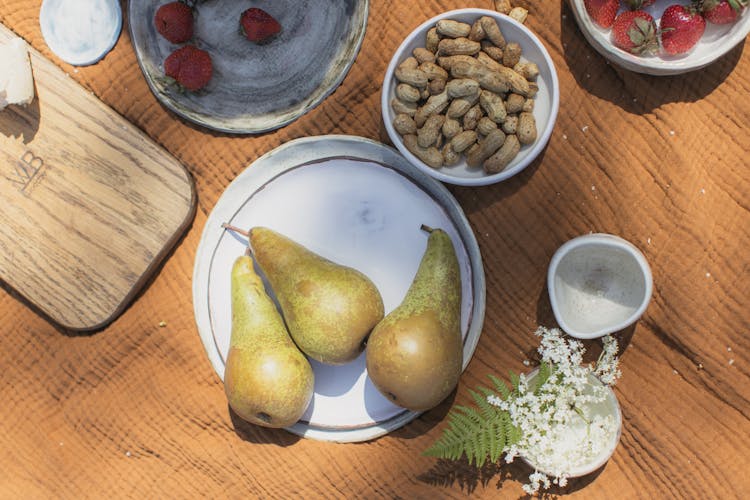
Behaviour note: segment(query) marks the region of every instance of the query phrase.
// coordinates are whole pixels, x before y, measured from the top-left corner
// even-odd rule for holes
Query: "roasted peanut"
[[[474,144],[464,153],[468,157],[474,154],[478,151],[479,151],[480,147],[479,143],[478,142]]]
[[[448,107],[449,101],[447,93],[445,91],[439,94],[431,96],[427,99],[426,103],[417,110],[414,117],[417,127],[423,126],[429,116],[440,113]]]
[[[517,115],[511,115],[513,116],[508,116],[502,124],[501,129],[507,134],[516,134],[518,129],[518,124],[519,120]]]
[[[420,65],[418,69],[427,75],[428,80],[439,79],[447,80],[449,76],[448,72],[444,69],[435,63],[431,62],[425,62]]]
[[[476,127],[480,118],[484,117],[484,112],[480,105],[475,104],[463,115],[462,120],[463,130],[474,130]]]
[[[480,148],[468,152],[466,160],[468,166],[475,167],[480,166],[502,146],[505,140],[505,134],[500,130],[494,130],[478,143]]]
[[[539,70],[538,65],[532,62],[524,61],[520,61],[512,68],[517,72],[525,78],[530,81],[536,80],[539,74]]]
[[[439,150],[435,147],[424,148],[418,145],[417,136],[412,134],[410,134],[403,137],[404,144],[409,151],[430,167],[435,168],[440,168],[443,163],[443,156]]]
[[[395,76],[398,81],[421,89],[426,87],[428,82],[428,77],[424,72],[416,68],[405,68],[397,67],[394,73]]]
[[[537,135],[536,121],[533,113],[523,112],[518,117],[518,122],[517,135],[518,139],[521,144],[530,144],[536,141]]]
[[[437,22],[436,25],[437,33],[445,37],[454,38],[467,37],[471,30],[471,25],[463,22],[445,19]]]
[[[509,114],[516,114],[522,112],[523,108],[526,98],[518,94],[511,93],[507,95],[505,102],[505,108]]]
[[[415,102],[419,101],[421,97],[419,89],[405,83],[400,83],[396,86],[395,93],[397,98],[403,101],[408,102]]]
[[[419,64],[426,62],[430,62],[435,63],[436,59],[434,52],[431,52],[425,48],[421,47],[418,47],[413,50],[412,54]]]
[[[479,93],[477,92],[476,94],[463,97],[456,98],[451,101],[446,112],[446,116],[450,118],[460,118],[476,104],[479,98]]]
[[[518,139],[515,135],[508,135],[500,148],[483,163],[484,171],[490,174],[499,172],[505,169],[517,155],[520,150],[520,143]]]
[[[535,82],[530,82],[526,81],[528,82],[527,84],[528,90],[524,95],[529,98],[534,98],[538,92],[539,88],[537,83]]]
[[[441,39],[438,45],[438,55],[446,56],[461,55],[473,55],[480,51],[481,47],[480,43],[468,39],[464,37],[459,38],[447,38]]]
[[[465,79],[457,78],[447,82],[445,89],[447,91],[449,98],[463,97],[475,94],[479,92],[479,83],[472,79]]]
[[[499,68],[503,66],[502,64],[491,57],[484,51],[480,51],[476,56],[476,59],[487,66],[489,68],[494,71],[499,71]]]
[[[497,123],[501,123],[507,118],[507,112],[505,105],[501,96],[492,92],[483,89],[480,94],[479,102],[487,117]]]
[[[438,64],[445,69],[450,72],[452,69],[453,65],[459,62],[469,63],[477,61],[475,57],[468,55],[455,55],[453,56],[444,56],[438,57]]]
[[[519,6],[512,8],[508,14],[509,16],[517,21],[522,24],[526,21],[528,14],[528,10],[522,7]]]
[[[446,83],[446,79],[438,78],[429,81],[428,86],[428,93],[427,98],[430,95],[434,95],[442,93],[445,89]]]
[[[503,56],[503,49],[496,46],[491,42],[487,40],[480,41],[481,51],[497,62],[501,63]]]
[[[467,59],[457,59],[452,61],[451,66],[451,75],[455,78],[469,78],[477,81],[482,88],[498,93],[504,93],[510,91],[510,86],[508,80],[496,72],[490,71],[488,67],[473,57]]]
[[[494,0],[495,10],[503,14],[509,14],[512,9],[512,6],[510,0]]]
[[[522,50],[520,45],[516,42],[507,43],[503,50],[503,59],[502,64],[507,67],[512,68],[517,65],[520,61]]]
[[[458,134],[450,140],[450,144],[453,150],[457,152],[457,153],[461,153],[467,149],[477,141],[477,136],[476,132],[472,130],[467,130],[469,131],[464,131]]]
[[[485,38],[485,33],[483,28],[479,19],[477,19],[472,25],[469,33],[468,38],[473,41],[480,41]]]
[[[527,81],[523,76],[516,72],[511,68],[505,66],[498,68],[498,72],[507,82],[512,92],[525,96],[530,96],[531,86],[537,84]]]
[[[527,112],[531,112],[534,110],[535,100],[530,98],[527,98],[524,103],[524,105],[522,111]]]
[[[419,62],[415,57],[411,56],[403,60],[398,66],[398,68],[402,70],[407,69],[415,69],[419,66]]]
[[[396,115],[393,121],[393,127],[400,135],[415,134],[417,130],[416,125],[412,117],[404,113],[400,113]]]
[[[435,145],[438,138],[441,134],[441,129],[445,119],[445,115],[435,114],[430,116],[429,116],[422,127],[418,129],[417,134],[418,145],[424,148]]]
[[[454,61],[456,56],[438,56],[436,59],[436,63],[441,67],[447,71],[450,72],[452,62]]]
[[[426,34],[425,47],[427,50],[433,53],[437,52],[438,45],[440,38],[437,32],[437,27],[431,27]]]
[[[477,125],[476,130],[478,134],[484,136],[489,135],[492,131],[497,129],[498,127],[497,123],[485,116],[484,116],[478,121]],[[508,117],[504,123],[508,121],[510,117]]]
[[[444,137],[440,131],[439,131],[436,139],[434,145],[437,149],[441,150],[446,141]]]
[[[454,151],[451,146],[450,141],[443,146],[441,151],[443,158],[443,166],[451,166],[456,164],[460,159],[460,154]]]
[[[449,140],[462,131],[461,123],[457,120],[452,118],[446,118],[443,125],[442,129],[442,133],[445,138]]]
[[[391,105],[394,111],[398,114],[405,114],[409,116],[414,116],[417,111],[417,104],[413,102],[409,102],[403,101],[397,98],[391,99]]]
[[[494,18],[487,16],[482,16],[480,19],[481,24],[485,32],[485,37],[491,41],[496,46],[502,49],[504,49],[506,45],[506,41],[497,23]]]

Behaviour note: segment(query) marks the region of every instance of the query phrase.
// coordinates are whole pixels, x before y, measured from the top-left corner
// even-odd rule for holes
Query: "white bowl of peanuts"
[[[514,18],[491,10],[468,8],[449,11],[425,21],[408,36],[396,51],[385,73],[381,99],[383,119],[388,135],[395,146],[409,161],[434,178],[450,184],[474,186],[496,183],[517,174],[534,161],[547,144],[555,123],[559,107],[559,83],[554,65],[544,45],[528,28]]]

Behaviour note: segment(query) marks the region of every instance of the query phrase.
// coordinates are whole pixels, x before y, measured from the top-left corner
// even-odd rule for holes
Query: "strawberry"
[[[200,89],[207,85],[211,78],[213,71],[211,56],[205,51],[198,48],[193,45],[186,45],[171,53],[164,61],[165,74],[169,77],[174,79],[181,87],[191,91],[195,91]]]
[[[625,6],[631,10],[639,10],[645,8],[654,4],[656,0],[624,0]]]
[[[619,0],[584,0],[584,5],[588,14],[596,24],[604,28],[610,28],[612,25],[616,16],[620,4]]]
[[[178,1],[174,1],[163,5],[157,9],[154,19],[155,26],[157,31],[168,40],[173,43],[183,43],[189,40],[193,35],[193,12],[191,8],[183,2]]]
[[[686,7],[679,4],[675,4],[667,7],[663,12],[660,23],[660,35],[662,48],[667,54],[674,55],[685,53],[689,51],[695,46],[702,36],[706,27],[705,19],[700,15],[694,7]]]
[[[699,5],[702,14],[706,20],[714,24],[730,24],[736,21],[741,11],[745,8],[746,0],[702,0]]]
[[[625,10],[616,17],[612,27],[612,39],[615,46],[634,54],[642,55],[654,53],[658,49],[657,32],[657,28],[652,16],[644,11],[640,10]]]
[[[281,26],[276,19],[265,11],[259,8],[250,8],[241,13],[240,24],[244,34],[251,41],[258,43],[262,43],[266,42],[281,31]]]

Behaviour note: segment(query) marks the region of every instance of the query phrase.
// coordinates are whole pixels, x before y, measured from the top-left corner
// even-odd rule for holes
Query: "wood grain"
[[[38,0],[0,0],[0,20],[184,163],[195,178],[199,210],[190,230],[137,300],[112,325],[93,335],[65,336],[8,292],[0,292],[1,446],[0,498],[79,497],[442,498],[519,498],[526,471],[520,464],[475,472],[460,463],[439,462],[419,454],[440,435],[450,406],[470,402],[466,389],[486,383],[487,375],[526,370],[538,343],[532,334],[538,325],[554,326],[546,291],[546,269],[553,252],[569,238],[591,231],[613,232],[631,241],[644,252],[654,272],[655,292],[646,314],[633,330],[623,333],[622,379],[615,388],[624,416],[623,436],[615,454],[603,470],[552,492],[575,498],[745,498],[750,490],[750,372],[749,365],[750,233],[750,138],[746,131],[750,118],[750,60],[747,41],[701,72],[663,79],[630,73],[608,64],[585,42],[564,2],[515,2],[531,10],[527,25],[541,37],[558,68],[562,100],[557,125],[544,155],[522,174],[501,184],[480,188],[449,187],[464,209],[480,243],[487,280],[487,316],[478,347],[455,396],[393,434],[368,443],[345,445],[315,442],[245,424],[229,413],[222,387],[207,360],[193,322],[190,286],[193,260],[206,216],[228,183],[254,159],[291,138],[328,133],[354,134],[387,142],[379,111],[381,79],[391,54],[409,31],[434,14],[457,7],[492,7],[492,1],[371,2],[367,32],[359,56],[341,86],[319,106],[290,125],[270,134],[238,138],[210,132],[181,121],[156,101],[139,71],[126,30],[113,51],[94,67],[71,68],[48,52],[37,26]]]
[[[63,327],[80,330],[99,328],[113,319],[136,293],[188,222],[193,210],[193,190],[191,177],[174,158],[33,49],[30,54],[36,89],[36,99],[28,107],[12,106],[0,115],[1,170],[0,189],[3,193],[2,216],[6,222],[0,229],[0,276],[41,311]],[[13,33],[0,24],[0,42],[11,39]]]

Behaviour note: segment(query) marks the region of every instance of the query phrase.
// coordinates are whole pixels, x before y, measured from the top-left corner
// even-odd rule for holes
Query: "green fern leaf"
[[[502,380],[497,377],[493,375],[489,375],[489,377],[493,383],[495,388],[500,395],[501,399],[506,400],[511,395],[511,391],[506,384]]]
[[[520,376],[511,370],[509,372],[511,386],[512,386],[513,393],[518,394],[519,390],[520,378]]]
[[[481,468],[487,461],[496,462],[505,450],[507,444],[517,442],[519,430],[509,424],[510,419],[506,412],[488,401],[487,396],[507,398],[512,394],[506,384],[496,377],[489,376],[498,392],[483,386],[469,392],[474,405],[470,406],[456,405],[449,413],[448,425],[439,439],[425,451],[424,455],[447,459],[456,460],[465,456],[469,463]]]

